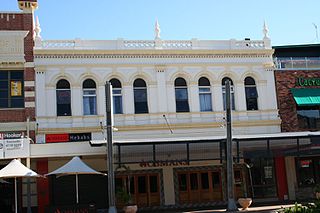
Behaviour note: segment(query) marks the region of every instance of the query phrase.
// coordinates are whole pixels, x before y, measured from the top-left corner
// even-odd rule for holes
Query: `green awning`
[[[298,106],[311,106],[320,105],[320,88],[302,88],[300,89],[292,88],[291,91]]]

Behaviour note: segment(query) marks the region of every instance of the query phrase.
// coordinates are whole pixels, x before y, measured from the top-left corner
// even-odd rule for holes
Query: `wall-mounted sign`
[[[188,165],[188,161],[184,160],[165,160],[167,161],[162,161],[148,162],[144,162],[144,161],[140,163],[140,167],[155,167],[172,166],[179,166]]]
[[[24,133],[22,132],[6,132],[4,133],[0,133],[0,140],[7,139],[17,139],[22,138],[24,137]]]
[[[11,96],[22,96],[22,82],[20,81],[11,81]]]
[[[64,142],[74,142],[85,141],[89,141],[92,139],[91,134],[92,133],[66,133],[62,134],[46,134],[46,143]]]
[[[320,78],[304,78],[300,77],[296,79],[296,85],[299,86],[303,87],[316,86],[320,86]]]
[[[21,158],[29,157],[30,155],[30,150],[29,143],[30,143],[28,138],[21,138],[17,139],[0,139],[0,159]]]

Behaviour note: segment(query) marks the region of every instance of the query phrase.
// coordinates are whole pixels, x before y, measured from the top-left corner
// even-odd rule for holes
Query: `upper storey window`
[[[226,81],[229,80],[230,82],[230,90],[231,94],[230,95],[231,109],[234,110],[235,110],[235,105],[234,92],[234,88],[233,83],[231,79],[227,77],[226,77],[222,79],[222,88],[223,102],[224,110],[226,110],[226,87],[225,89]]]
[[[61,80],[59,80],[56,86],[56,90],[57,106],[57,116],[71,116],[71,94],[70,85],[68,81],[63,79]]]
[[[24,83],[23,85],[24,79],[24,72],[22,71],[0,71],[0,108],[23,108],[24,106]]]
[[[97,109],[96,89],[96,84],[92,79],[88,79],[83,82],[83,111],[84,115],[96,115],[97,113]]]
[[[146,84],[144,80],[139,78],[135,80],[133,85],[134,89],[134,101],[135,113],[138,114],[144,113],[148,113],[147,89]]]
[[[112,85],[113,103],[113,112],[116,114],[121,114],[123,113],[122,100],[122,87],[121,82],[117,79],[114,78],[110,80],[111,85]]]
[[[255,83],[255,81],[252,77],[249,77],[245,78],[245,86],[246,102],[247,110],[258,110],[258,105],[257,101],[258,95]]]
[[[198,82],[199,90],[199,97],[200,107],[200,111],[204,112],[205,111],[212,111],[212,103],[211,92],[210,83],[208,79],[204,77],[201,77]]]
[[[182,78],[177,78],[175,81],[175,89],[176,107],[176,112],[189,112],[188,94],[187,86],[186,81]]]

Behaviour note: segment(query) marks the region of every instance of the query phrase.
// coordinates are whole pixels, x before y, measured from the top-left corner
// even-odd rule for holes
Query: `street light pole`
[[[108,212],[111,213],[116,213],[117,211],[115,205],[115,182],[114,178],[113,161],[113,151],[112,130],[112,88],[110,82],[106,82],[105,88],[106,98],[106,120],[107,140],[107,151],[108,171],[108,194],[109,208]]]
[[[232,144],[232,132],[231,121],[230,92],[230,81],[226,80],[225,84],[226,100],[226,114],[227,144],[226,142],[227,156],[227,196],[228,202],[227,211],[238,211],[238,209],[235,203],[234,196],[234,178],[233,165]]]

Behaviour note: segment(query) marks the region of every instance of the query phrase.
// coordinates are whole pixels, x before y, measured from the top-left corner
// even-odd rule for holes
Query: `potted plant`
[[[314,189],[315,194],[317,199],[320,199],[320,184],[317,184]]]
[[[131,194],[126,191],[125,189],[120,189],[122,190],[117,191],[116,195],[117,197],[124,205],[123,209],[125,213],[136,213],[137,211],[137,205],[133,204],[132,203],[132,199]]]

